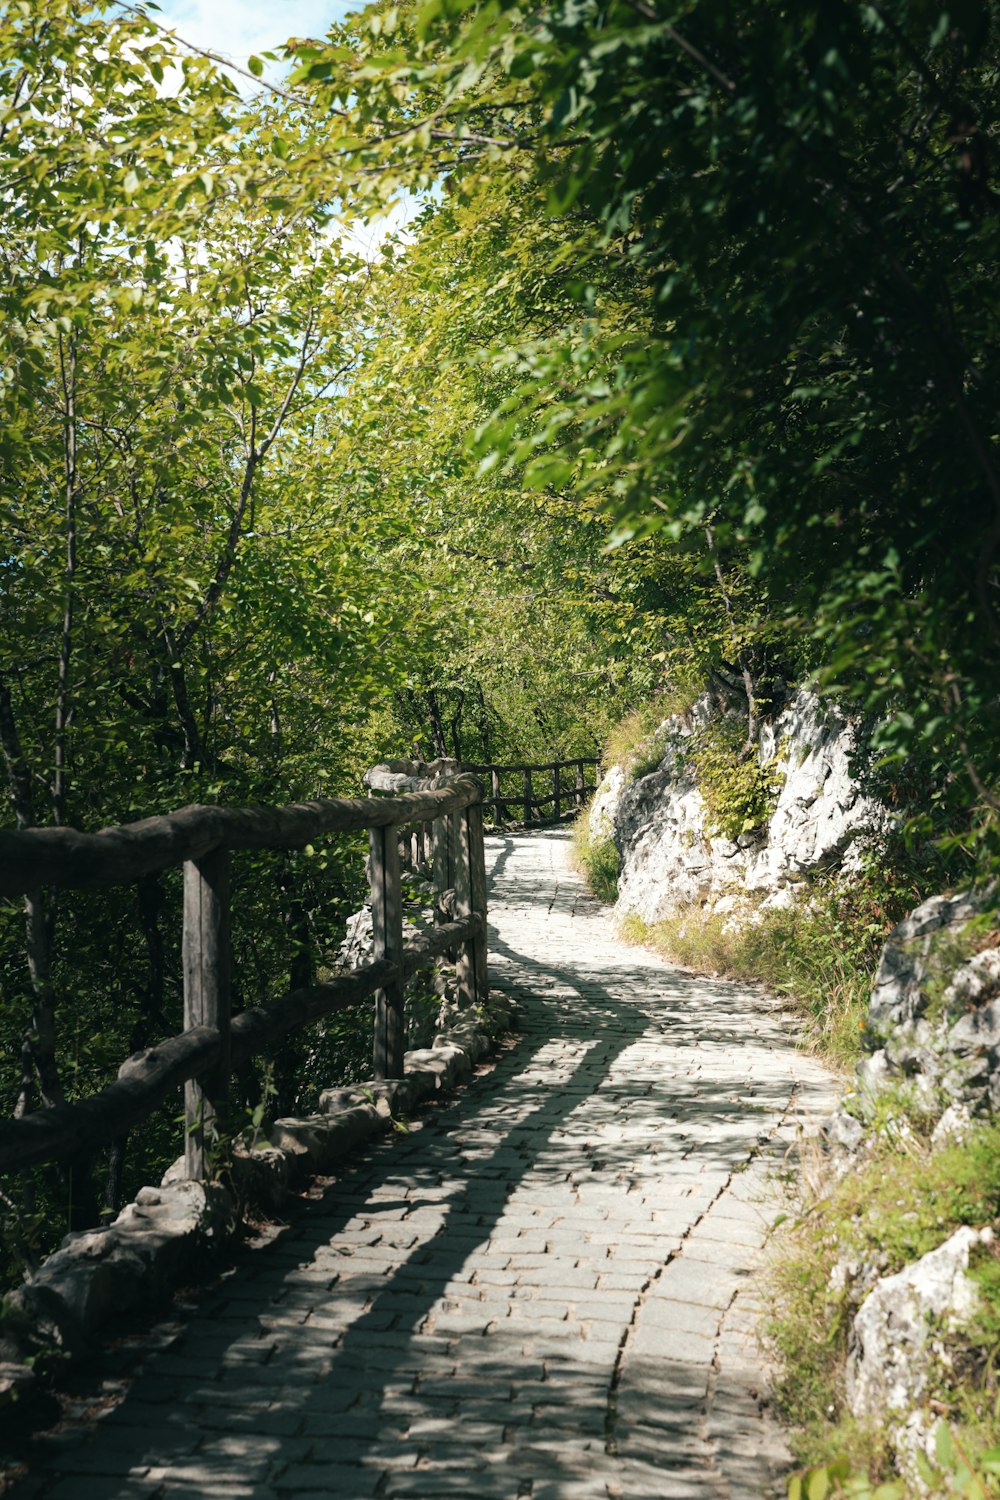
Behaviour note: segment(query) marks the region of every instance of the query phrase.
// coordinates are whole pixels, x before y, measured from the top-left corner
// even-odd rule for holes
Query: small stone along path
[[[802,1119],[814,1119],[834,1105],[834,1079],[795,1048],[791,1022],[760,993],[691,976],[616,938],[610,913],[589,896],[569,863],[565,830],[491,838],[491,980],[518,999],[522,1036],[468,1087],[424,1113],[411,1133],[375,1145],[317,1188],[288,1224],[266,1229],[214,1286],[152,1330],[129,1380],[115,1377],[113,1351],[78,1402],[79,1416],[34,1450],[29,1475],[10,1491],[17,1500],[149,1500],[160,1496],[351,1500],[465,1496],[472,1500],[677,1500],[777,1495],[788,1454],[767,1412],[753,1276],[781,1198],[775,1175]]]

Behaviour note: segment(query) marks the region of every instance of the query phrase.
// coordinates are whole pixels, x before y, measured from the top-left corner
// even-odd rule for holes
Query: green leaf
[[[811,1470],[807,1477],[805,1489],[806,1500],[825,1500],[830,1490],[830,1480],[828,1470],[824,1467]]]
[[[954,1456],[954,1451],[951,1430],[946,1422],[940,1421],[937,1426],[935,1437],[935,1452],[938,1463],[945,1469],[952,1463]]]

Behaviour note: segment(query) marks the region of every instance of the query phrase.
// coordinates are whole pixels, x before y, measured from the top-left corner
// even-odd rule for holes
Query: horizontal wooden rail
[[[301,847],[326,834],[355,832],[407,822],[428,821],[466,808],[481,797],[481,786],[470,776],[458,776],[441,788],[391,797],[318,800],[275,808],[228,808],[195,805],[167,814],[91,834],[64,827],[0,832],[0,896],[24,895],[42,886],[85,888],[129,882],[190,860],[198,860],[214,849],[238,850]]]
[[[19,1170],[51,1160],[75,1161],[127,1133],[182,1084],[185,1091],[185,1153],[187,1176],[202,1179],[208,1170],[212,1135],[227,1133],[230,1073],[295,1031],[374,996],[374,1065],[376,1078],[401,1078],[405,1044],[403,998],[406,981],[431,959],[446,954],[454,963],[459,1004],[485,1003],[487,997],[486,896],[480,782],[449,763],[437,763],[426,778],[385,785],[388,796],[320,800],[277,808],[226,808],[195,806],[92,834],[66,828],[0,832],[0,896],[31,895],[41,887],[96,887],[136,880],[181,863],[184,869],[182,958],[185,1030],[125,1060],[115,1082],[88,1098],[43,1109],[0,1123],[0,1171]],[[230,1016],[230,853],[237,850],[297,848],[324,835],[368,830],[374,961],[319,985],[298,989],[278,1000]],[[398,842],[401,828],[421,826],[420,851],[435,880],[434,927],[404,943]]]
[[[141,1122],[178,1087],[211,1071],[219,1062],[222,1043],[219,1030],[201,1025],[187,1030],[134,1055],[122,1064],[116,1082],[86,1099],[38,1110],[0,1123],[0,1173],[91,1153]],[[381,960],[321,984],[294,991],[276,1001],[242,1011],[232,1019],[230,1033],[232,1064],[235,1069],[293,1032],[357,1004],[393,982],[410,977],[431,958],[483,932],[483,917],[479,915],[445,924],[405,944],[400,965]]]
[[[583,756],[565,760],[536,763],[463,764],[462,771],[490,778],[490,790],[485,805],[491,810],[493,827],[525,827],[547,821],[560,822],[566,813],[575,815],[582,810],[586,798],[595,792],[600,778],[600,759]],[[551,775],[552,792],[538,795],[534,778],[540,775]],[[520,777],[520,785],[514,790],[504,790],[500,777]],[[586,767],[596,767],[595,783],[587,782],[585,772]],[[547,819],[543,810],[552,807],[552,819]]]
[[[551,772],[579,766],[597,766],[601,764],[599,757],[574,757],[567,760],[542,763],[520,763],[502,764],[498,763],[478,764],[462,762],[462,771],[474,774],[487,774],[493,771],[500,773],[521,774],[525,772]]]
[[[372,787],[391,794],[413,793],[434,784],[436,777],[465,773],[490,779],[490,790],[483,804],[491,810],[493,826],[522,827],[545,821],[543,809],[552,806],[554,821],[560,821],[565,813],[577,813],[582,809],[585,799],[597,790],[601,763],[598,756],[576,756],[570,759],[544,762],[472,763],[440,759],[430,762],[398,759],[385,762],[366,773],[365,782]],[[421,820],[415,817],[410,850],[404,852],[407,863],[414,869],[426,868],[422,834],[415,829]],[[552,792],[536,796],[534,775],[551,775]],[[515,791],[503,791],[500,776],[521,777],[521,786]],[[585,771],[589,767],[596,768],[595,782],[587,782]],[[512,807],[518,809],[516,816],[511,815]]]
[[[539,797],[532,796],[532,806],[538,809],[560,800],[554,793]],[[592,783],[578,788],[582,794],[592,793],[597,789]],[[569,800],[569,794],[565,788],[561,794],[561,800],[565,802]],[[517,798],[511,797],[507,800],[514,802]],[[570,787],[569,792],[576,790]]]

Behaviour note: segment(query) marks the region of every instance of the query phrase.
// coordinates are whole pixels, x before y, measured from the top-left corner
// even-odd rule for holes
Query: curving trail
[[[833,1107],[834,1081],[819,1064],[795,1051],[789,1021],[771,1001],[732,985],[693,978],[616,939],[610,917],[568,869],[565,831],[492,838],[491,981],[518,995],[523,1033],[519,1045],[405,1138],[370,1149],[283,1228],[264,1237],[187,1317],[163,1326],[139,1374],[113,1409],[64,1433],[12,1493],[19,1500],[142,1500],[199,1496],[254,1500],[468,1497],[472,1500],[741,1500],[775,1493],[787,1456],[760,1400],[765,1378],[756,1347],[752,1275],[778,1202],[769,1174],[794,1135],[797,1121]]]

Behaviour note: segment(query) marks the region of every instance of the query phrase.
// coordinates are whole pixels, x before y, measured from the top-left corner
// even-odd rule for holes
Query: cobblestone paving
[[[12,1493],[19,1500],[150,1500],[154,1497],[329,1497],[341,1500],[465,1497],[475,1500],[678,1500],[773,1495],[787,1455],[760,1399],[764,1379],[756,1347],[753,1273],[779,1200],[771,1176],[803,1116],[816,1117],[832,1104],[832,1078],[792,1046],[787,1018],[754,992],[685,975],[615,939],[611,919],[567,868],[567,834],[552,832],[492,839],[491,979],[518,994],[524,1036],[496,1065],[406,1137],[375,1146],[239,1263],[188,1318],[164,1326],[124,1398],[100,1419],[64,1431]]]

